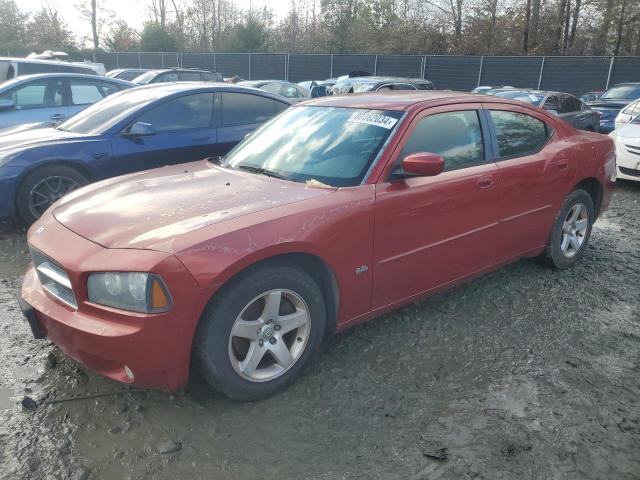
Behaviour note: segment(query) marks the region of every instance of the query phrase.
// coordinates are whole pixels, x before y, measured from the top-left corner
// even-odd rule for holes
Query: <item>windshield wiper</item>
[[[278,173],[264,168],[251,165],[240,165],[236,168],[255,173],[261,174],[263,175],[280,179],[285,180],[290,180],[290,178]]]

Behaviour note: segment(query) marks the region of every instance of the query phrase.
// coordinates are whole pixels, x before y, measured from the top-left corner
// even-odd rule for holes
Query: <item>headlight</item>
[[[161,278],[155,274],[139,272],[106,272],[90,274],[88,280],[88,299],[94,303],[124,310],[147,313],[159,313],[169,310],[171,306],[171,299],[167,289]]]

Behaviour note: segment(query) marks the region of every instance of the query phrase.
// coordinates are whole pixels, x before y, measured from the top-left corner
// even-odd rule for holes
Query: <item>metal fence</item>
[[[307,54],[219,53],[108,52],[96,54],[96,61],[104,63],[107,69],[122,68],[167,68],[172,67],[201,68],[219,72],[226,76],[238,75],[246,79],[285,79],[295,82],[307,80],[319,80],[343,75],[355,70],[364,70],[374,74],[425,78],[431,80],[437,89],[469,90],[481,85],[504,85],[562,91],[578,94],[594,90],[603,90],[614,84],[627,81],[640,81],[640,57],[584,56],[580,57],[562,56],[460,56],[438,55],[353,55]]]

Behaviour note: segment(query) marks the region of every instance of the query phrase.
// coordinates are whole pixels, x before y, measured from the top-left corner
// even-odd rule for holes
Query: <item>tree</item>
[[[22,12],[15,2],[15,0],[0,0],[0,48],[7,51],[24,49],[25,45],[26,28],[25,27],[29,15]]]
[[[47,5],[34,15],[27,25],[27,38],[30,48],[37,51],[52,50],[58,50],[67,51],[76,49],[76,42],[71,32],[57,10],[52,5]]]
[[[117,20],[111,27],[109,34],[104,38],[104,44],[108,50],[118,52],[123,52],[135,50],[139,49],[139,41],[140,41],[138,32],[127,24],[124,20]]]
[[[171,52],[177,50],[176,40],[174,36],[158,23],[154,22],[147,22],[144,26],[141,34],[140,43],[140,47],[143,51],[156,52]]]
[[[267,37],[265,27],[258,21],[249,17],[245,23],[237,25],[233,30],[230,37],[228,50],[231,52],[262,52],[266,50],[266,45]]]

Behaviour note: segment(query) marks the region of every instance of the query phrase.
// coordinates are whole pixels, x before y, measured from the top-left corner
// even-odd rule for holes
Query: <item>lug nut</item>
[[[269,340],[269,343],[273,345],[276,343],[277,339],[275,337],[271,337]]]

